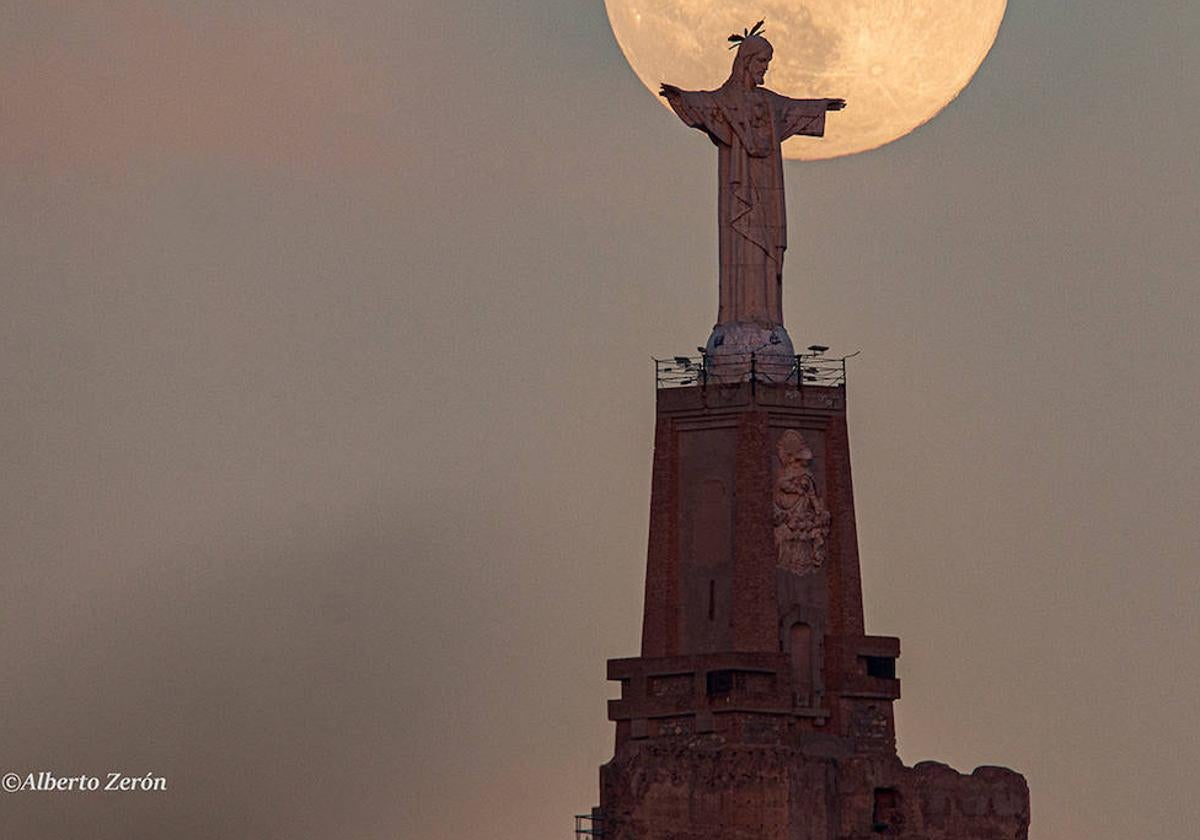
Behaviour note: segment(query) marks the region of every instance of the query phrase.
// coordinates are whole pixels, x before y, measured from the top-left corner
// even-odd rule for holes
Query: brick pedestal
[[[895,671],[899,640],[865,635],[845,406],[845,387],[798,387],[746,382],[659,390],[641,657],[609,660],[609,678],[620,682],[622,695],[608,706],[616,726],[615,756],[601,771],[600,829],[609,840],[853,840],[881,836],[931,840],[1023,840],[1028,833],[1028,792],[1022,776],[1000,768],[982,768],[967,777],[934,762],[906,769],[896,757],[892,704],[901,694]]]

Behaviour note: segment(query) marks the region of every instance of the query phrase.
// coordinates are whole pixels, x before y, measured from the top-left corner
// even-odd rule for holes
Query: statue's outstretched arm
[[[726,124],[712,101],[712,93],[703,91],[685,91],[673,85],[662,83],[659,94],[665,99],[679,118],[687,125],[705,132],[717,144],[729,144],[731,141]]]
[[[800,99],[783,96],[780,97],[787,106],[812,113],[819,113],[827,111],[840,111],[844,109],[847,103],[845,99],[841,98],[809,99]]]
[[[825,114],[829,111],[839,111],[845,108],[846,100],[839,98],[817,99],[796,99],[776,95],[776,107],[778,136],[781,141],[795,135],[824,136]]]

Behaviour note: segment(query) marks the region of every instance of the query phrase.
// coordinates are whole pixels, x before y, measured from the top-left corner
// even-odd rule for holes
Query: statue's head
[[[751,35],[740,40],[737,49],[730,78],[731,82],[744,84],[749,87],[763,85],[766,71],[773,55],[773,47],[767,39],[760,35]]]
[[[803,436],[794,429],[788,429],[780,436],[776,447],[779,460],[784,467],[796,465],[805,466],[813,460],[814,455]]]

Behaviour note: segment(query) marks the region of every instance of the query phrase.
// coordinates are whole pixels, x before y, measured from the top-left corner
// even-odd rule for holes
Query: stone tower
[[[773,383],[757,372],[757,358],[736,381],[714,381],[701,364],[671,362],[661,370],[657,415],[641,657],[609,660],[608,677],[620,683],[621,696],[609,703],[609,718],[616,723],[615,756],[601,768],[601,794],[595,829],[610,840],[861,840],[879,836],[934,840],[1022,840],[1028,835],[1028,791],[1022,776],[1004,768],[984,767],[967,776],[932,761],[908,768],[896,757],[893,706],[901,691],[896,673],[899,639],[865,634],[847,429],[844,362],[797,356],[792,375]]]

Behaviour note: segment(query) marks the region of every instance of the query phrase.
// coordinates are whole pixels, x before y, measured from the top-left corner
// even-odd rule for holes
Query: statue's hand
[[[843,110],[846,106],[846,100],[839,98],[837,99],[833,99],[827,100],[827,111],[838,111]]]
[[[659,95],[668,98],[672,96],[676,96],[682,93],[681,89],[676,86],[665,83],[662,82]]]

